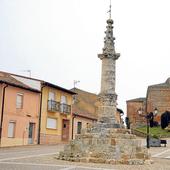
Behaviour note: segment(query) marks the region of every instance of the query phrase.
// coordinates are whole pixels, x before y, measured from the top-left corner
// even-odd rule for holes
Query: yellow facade
[[[42,91],[42,102],[41,121],[40,142],[42,144],[46,144],[61,143],[66,142],[70,140],[72,135],[72,105],[73,99],[72,94],[66,91],[52,87],[48,86],[45,86]],[[60,106],[61,104],[61,100],[62,96],[65,96],[67,100],[67,103],[66,103],[69,107],[70,108],[70,112],[69,113],[61,112],[61,110],[52,109],[50,108],[49,110],[49,106],[55,106],[55,105],[57,102]],[[56,128],[52,127],[49,127],[47,120],[51,119],[53,124],[49,126],[53,126],[54,123],[56,119]],[[55,94],[54,97],[54,99],[52,101],[53,105],[50,104],[51,100],[49,100],[49,93],[51,93]],[[68,140],[65,141],[64,139],[64,135],[68,135]],[[65,120],[68,124],[66,125],[64,123]],[[65,131],[69,134],[64,134],[65,132]],[[65,125],[66,126],[68,126],[64,128],[66,129],[63,129]],[[48,103],[49,101],[50,105]]]

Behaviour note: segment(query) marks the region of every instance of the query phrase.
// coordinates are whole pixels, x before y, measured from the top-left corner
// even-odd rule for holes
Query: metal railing
[[[48,100],[48,111],[54,111],[52,112],[60,111],[60,103],[52,100]]]
[[[57,112],[58,111],[59,112],[68,114],[71,113],[71,106],[69,105],[54,101],[55,100],[48,100],[48,111]]]
[[[71,111],[71,106],[66,104],[61,103],[60,106],[60,112],[63,113],[70,113]]]

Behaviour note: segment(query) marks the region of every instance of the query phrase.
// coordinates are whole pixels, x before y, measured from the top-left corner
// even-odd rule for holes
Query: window
[[[60,111],[63,112],[61,113],[66,112],[67,107],[66,103],[67,105],[67,97],[65,96],[61,96],[61,100]]]
[[[48,100],[48,110],[53,111],[55,111],[55,103],[56,105],[55,98],[55,93],[50,91],[49,93]]]
[[[82,122],[77,122],[77,134],[81,134],[82,124]]]
[[[16,108],[18,109],[22,109],[23,107],[23,94],[19,94],[18,92],[16,99]]]
[[[55,93],[50,91],[49,94],[49,95],[48,99],[51,100],[55,101]]]
[[[67,104],[67,97],[65,96],[61,96],[61,103],[63,104]]]
[[[14,138],[15,133],[15,129],[16,123],[15,121],[10,121],[8,125],[8,137],[10,138]]]
[[[57,129],[57,119],[51,118],[47,118],[47,128],[52,129]]]

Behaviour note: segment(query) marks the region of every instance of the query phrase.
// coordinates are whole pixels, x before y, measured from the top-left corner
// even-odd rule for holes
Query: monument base
[[[146,161],[148,164],[148,160],[150,157],[147,149],[141,146],[141,141],[140,139],[136,139],[136,135],[130,134],[130,130],[119,128],[108,128],[104,125],[100,125],[99,126],[100,122],[97,127],[95,124],[95,127],[88,129],[81,134],[80,135],[76,135],[76,138],[69,143],[69,144],[65,146],[64,151],[59,153],[58,159],[70,161],[81,162],[101,163],[116,164],[144,164]]]

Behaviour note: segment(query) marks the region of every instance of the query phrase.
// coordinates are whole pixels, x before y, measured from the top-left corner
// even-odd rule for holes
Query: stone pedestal
[[[150,159],[149,158],[149,155],[147,149],[142,147],[141,144],[141,140],[137,139],[135,135],[131,134],[129,130],[125,129],[115,128],[109,128],[103,127],[98,124],[98,125],[88,130],[82,134],[76,136],[75,140],[72,140],[69,145],[65,146],[64,151],[59,153],[59,159],[64,160],[80,162],[104,163],[113,164],[144,164],[146,160]]]

